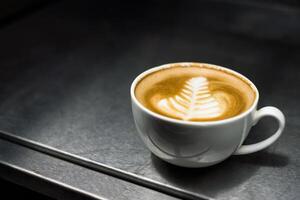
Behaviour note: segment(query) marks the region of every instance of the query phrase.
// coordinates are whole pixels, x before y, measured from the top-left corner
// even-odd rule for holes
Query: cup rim
[[[218,125],[235,121],[240,119],[247,115],[255,109],[257,105],[259,98],[259,94],[258,90],[252,81],[251,81],[246,77],[238,72],[235,71],[226,67],[224,67],[217,65],[207,63],[197,62],[178,62],[174,63],[169,63],[153,67],[146,70],[139,74],[133,81],[130,88],[130,92],[132,101],[142,110],[153,117],[158,118],[158,119],[172,123],[180,124],[185,125],[194,125],[198,126],[205,125]],[[253,90],[255,91],[256,95],[255,99],[250,107],[245,111],[235,116],[228,118],[220,120],[214,121],[186,121],[173,118],[162,115],[158,113],[156,113],[147,108],[138,101],[135,95],[135,89],[137,84],[141,79],[147,75],[160,70],[163,69],[170,68],[179,65],[187,67],[191,65],[204,65],[209,67],[212,68],[226,71],[233,74],[237,76],[248,83]]]

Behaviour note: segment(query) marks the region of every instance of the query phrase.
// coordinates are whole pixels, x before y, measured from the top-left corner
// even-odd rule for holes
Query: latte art
[[[201,119],[214,118],[219,116],[223,113],[223,109],[219,101],[213,95],[209,90],[208,85],[208,80],[204,77],[196,77],[188,80],[184,85],[184,86],[178,95],[173,96],[175,97],[164,98],[157,102],[152,102],[153,106],[156,106],[161,112],[171,116],[185,120]]]
[[[246,110],[250,107],[254,100],[255,94],[252,88],[244,81],[233,75],[205,65],[197,64],[192,64],[189,66],[173,66],[153,73],[147,76],[137,85],[135,93],[138,100],[147,108],[155,112],[169,117],[186,121],[212,121],[224,119],[237,115]]]

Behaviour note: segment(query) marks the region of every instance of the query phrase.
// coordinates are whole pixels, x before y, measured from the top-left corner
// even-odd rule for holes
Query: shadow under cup
[[[247,110],[233,117],[217,121],[199,122],[178,120],[161,115],[151,111],[143,106],[135,97],[135,88],[138,82],[148,74],[163,69],[170,67],[170,64],[167,64],[147,70],[138,76],[133,82],[131,86],[131,95],[132,109],[134,120],[140,136],[147,147],[158,157],[170,163],[181,166],[188,167],[203,167],[213,165],[222,161],[227,158],[238,150],[242,144],[251,128],[256,122],[255,116],[258,111],[256,110],[259,94],[256,88],[252,82],[242,75],[236,72],[226,68],[215,66],[216,68],[228,71],[240,77],[248,82],[254,89],[256,93],[256,97],[251,107]],[[183,64],[187,65],[190,63],[185,63]]]

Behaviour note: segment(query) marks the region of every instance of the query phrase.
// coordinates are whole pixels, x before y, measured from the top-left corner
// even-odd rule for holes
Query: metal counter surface
[[[42,144],[78,157],[120,170],[130,177],[131,174],[141,178],[135,185],[147,181],[164,185],[163,190],[186,191],[187,193],[219,199],[299,199],[299,171],[300,143],[299,128],[300,68],[299,25],[293,23],[300,19],[300,10],[270,9],[249,5],[245,6],[215,1],[166,2],[152,1],[143,5],[111,1],[107,6],[96,1],[71,3],[66,0],[49,6],[17,22],[4,26],[0,30],[0,130]],[[259,107],[270,105],[280,108],[286,115],[286,128],[281,138],[267,150],[246,156],[234,156],[219,164],[208,168],[196,169],[189,169],[173,166],[162,161],[149,152],[138,137],[132,118],[129,91],[131,81],[141,72],[151,67],[166,63],[181,61],[197,61],[218,64],[235,70],[245,75],[256,84],[260,92],[260,100]],[[276,128],[275,120],[265,118],[251,132],[246,143],[251,143],[268,137]],[[211,12],[216,12],[216,17],[205,17]],[[96,181],[87,175],[84,181]],[[222,28],[222,23],[228,23],[230,28]],[[261,24],[260,18],[265,20]],[[1,138],[5,137],[0,133]]]

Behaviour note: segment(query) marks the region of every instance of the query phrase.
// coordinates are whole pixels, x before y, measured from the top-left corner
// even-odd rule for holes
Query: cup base
[[[156,155],[158,158],[164,161],[173,165],[180,166],[178,167],[195,168],[202,168],[207,167],[218,164],[219,163],[223,161],[229,157],[224,158],[224,159],[212,162],[207,162],[192,160],[188,159],[176,158],[168,159],[164,159]]]

